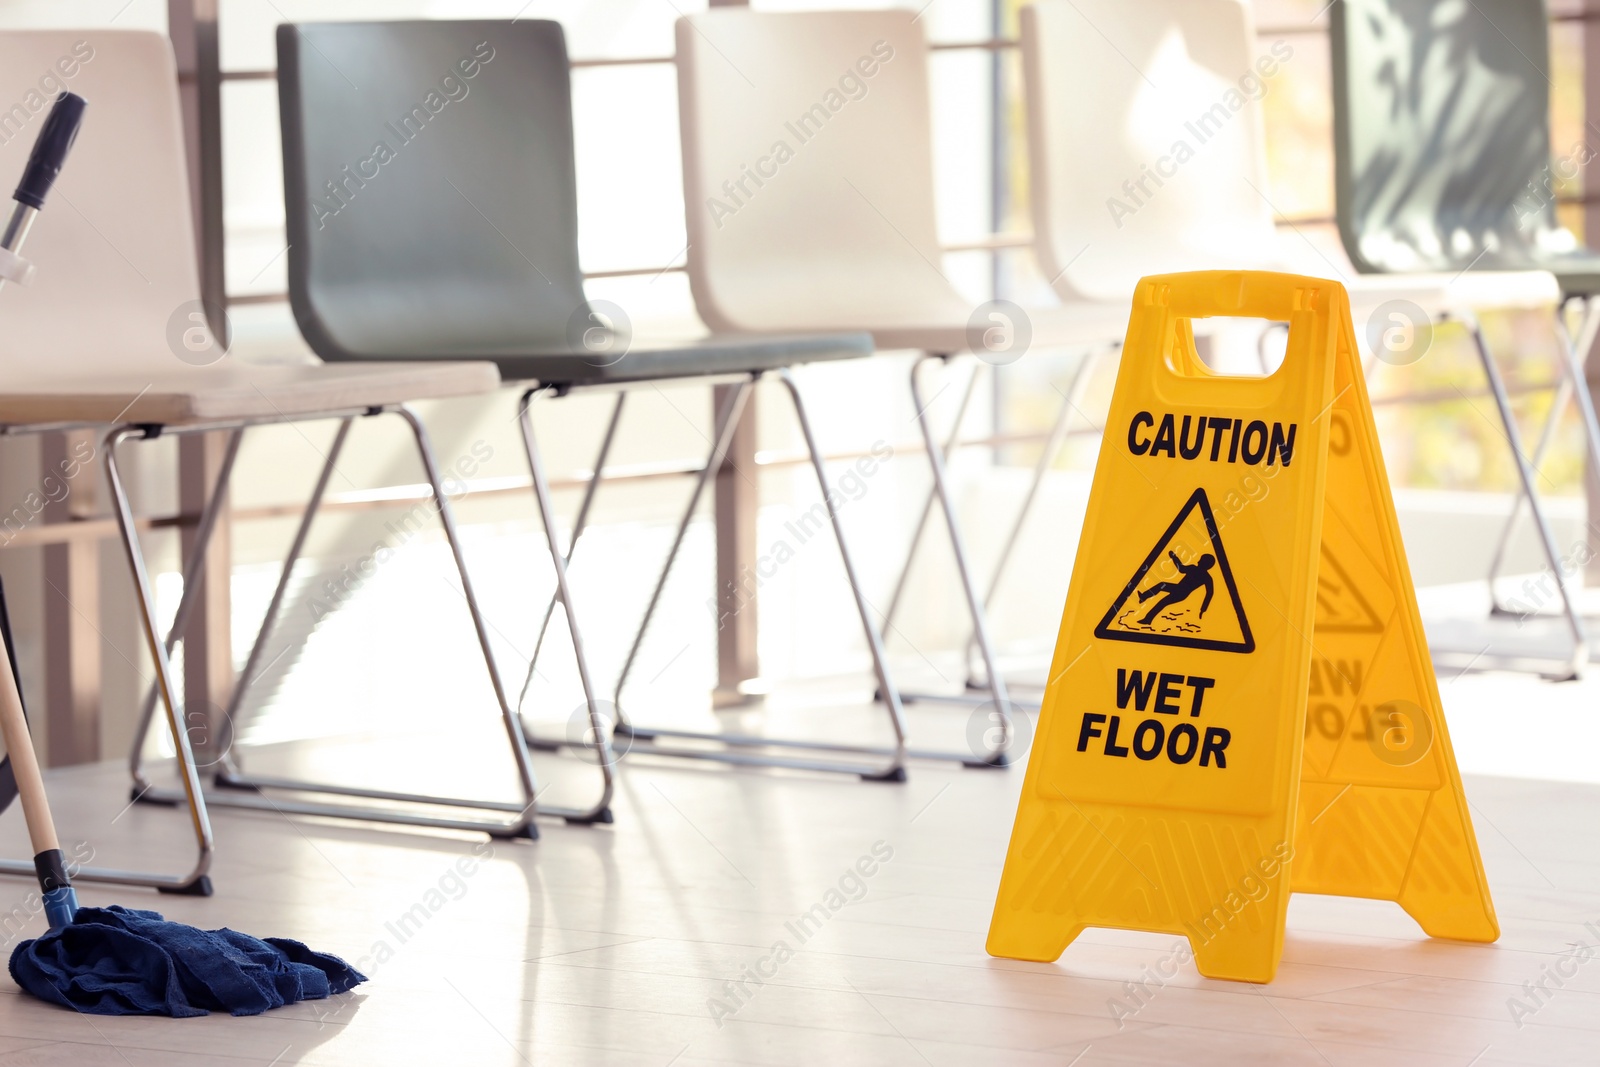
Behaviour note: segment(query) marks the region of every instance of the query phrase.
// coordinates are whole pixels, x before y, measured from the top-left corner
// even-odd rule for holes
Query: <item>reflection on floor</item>
[[[185,922],[295,937],[358,960],[373,979],[356,993],[248,1019],[88,1019],[0,990],[0,1065],[406,1064],[835,1065],[1100,1064],[1485,1065],[1593,1062],[1600,1019],[1600,879],[1600,786],[1468,775],[1467,788],[1504,935],[1493,947],[1430,941],[1392,904],[1333,898],[1295,898],[1279,978],[1265,989],[1205,980],[1173,960],[1173,937],[1091,929],[1051,966],[990,959],[982,946],[1022,774],[918,763],[906,785],[869,784],[836,776],[737,770],[634,756],[621,772],[614,827],[578,828],[545,821],[541,841],[513,843],[235,811],[217,812],[216,897],[170,898],[133,890],[86,888],[87,901],[157,908]],[[333,769],[391,787],[508,793],[511,780],[491,711],[476,700],[448,710],[467,728],[451,736],[417,730],[249,751],[256,769]],[[184,817],[168,809],[126,805],[126,772],[106,765],[51,774],[65,841],[89,841],[99,863],[185,865]],[[1446,691],[1484,694],[1456,731],[1468,766],[1490,748],[1491,685],[1468,677]],[[580,802],[596,787],[595,770],[574,758],[538,756],[539,770],[563,802]],[[773,716],[856,730],[871,714],[862,704],[774,703]],[[912,712],[923,737],[960,743],[965,713],[933,707]],[[1522,730],[1537,709],[1521,696],[1493,734]],[[16,811],[0,821],[4,849],[24,854]],[[0,912],[23,902],[28,884],[0,882]],[[1557,733],[1544,738],[1546,754],[1568,746]]]

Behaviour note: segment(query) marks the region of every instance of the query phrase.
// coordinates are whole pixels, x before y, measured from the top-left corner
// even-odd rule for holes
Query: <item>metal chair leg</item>
[[[619,391],[594,464],[593,473],[586,487],[574,523],[564,560],[564,567],[570,568],[577,544],[586,527],[589,514],[603,475],[604,468],[614,441],[627,395],[627,391]],[[559,590],[547,604],[516,705],[520,714],[536,672],[536,665],[559,599]],[[532,432],[531,422],[524,427],[524,443],[531,469],[537,462],[536,451],[531,444]],[[530,389],[523,394],[519,411],[525,411],[528,403],[537,390]]]
[[[425,426],[412,410],[402,405],[378,409],[371,414],[398,414],[411,430],[458,574],[502,718],[523,793],[522,802],[502,802],[353,787],[295,779],[242,774],[232,760],[225,761],[215,778],[220,789],[208,798],[215,805],[402,825],[424,826],[484,832],[497,837],[538,836],[535,814],[560,816],[575,822],[608,822],[611,787],[609,762],[602,767],[604,785],[599,803],[588,809],[572,809],[536,806],[537,784],[516,714],[510,706],[494,656],[489,633],[468,572],[453,513]],[[236,710],[242,705],[243,693],[255,680],[255,670],[281,606],[284,590],[301,551],[348,429],[347,421],[336,439],[282,571],[276,592],[231,705]],[[411,806],[404,809],[266,797],[263,790],[316,794]],[[498,812],[506,817],[494,820],[463,817],[451,813],[429,814],[424,809]]]
[[[116,457],[117,445],[130,437],[151,438],[159,431],[137,426],[121,426],[108,432],[104,440],[104,467],[121,538],[127,556],[139,606],[141,624],[155,667],[157,684],[175,745],[177,767],[182,785],[182,799],[188,809],[197,849],[196,863],[188,874],[173,876],[88,866],[74,873],[74,881],[111,883],[152,888],[169,893],[210,896],[213,888],[207,875],[213,854],[213,834],[188,735],[176,698],[172,669],[158,621],[156,605],[134,519]],[[0,860],[0,872],[31,875],[36,874],[30,861]]]
[[[639,726],[625,718],[619,706],[615,733],[628,741],[632,753],[713,761],[737,765],[778,767],[850,774],[870,781],[905,782],[905,760],[915,754],[906,750],[903,712],[884,657],[881,639],[858,581],[838,516],[830,499],[825,469],[798,391],[787,370],[779,373],[791,397],[809,450],[872,655],[879,688],[884,697],[895,741],[891,748],[852,744],[808,741],[723,732],[691,731]],[[754,375],[728,396],[718,417],[716,439],[681,520],[671,548],[616,688],[618,702],[643,640],[644,632],[659,600],[705,484],[720,466],[756,379]],[[820,759],[812,755],[786,756],[763,750],[838,754],[848,757],[872,757],[885,759],[883,766],[854,759]],[[679,747],[674,741],[723,747]]]
[[[1536,485],[1536,473],[1525,454],[1508,394],[1480,326],[1475,317],[1461,317],[1471,335],[1489,384],[1534,522],[1538,530],[1545,554],[1562,600],[1574,646],[1570,666],[1573,676],[1580,675],[1588,659],[1588,644],[1585,628],[1576,604],[1562,574],[1560,556],[1550,524],[1540,501]]]
[[[905,591],[908,586],[913,564],[937,499],[935,490],[931,484],[911,537],[904,562],[885,611],[882,625],[886,630],[892,625]],[[982,370],[982,364],[974,360],[974,367],[969,377],[945,443],[947,454],[958,447],[963,422]],[[908,699],[912,699],[909,694],[902,694]]]
[[[530,407],[535,391],[529,390],[519,399],[519,420],[535,495],[556,577],[557,597],[563,605],[590,722],[590,739],[585,746],[597,749],[603,780],[603,794],[600,802],[586,813],[564,813],[570,822],[611,822],[610,801],[613,795],[615,758],[610,739],[612,724],[606,722],[601,712],[589,669],[566,568],[566,561],[575,547],[579,530],[575,529],[571,546],[566,557],[562,554],[548,482],[535,438]],[[508,730],[515,730],[519,740],[525,736],[520,714],[508,710]],[[613,414],[613,423],[607,436],[606,449],[622,406],[620,397]],[[597,466],[591,486],[598,483],[601,467]]]
[[[614,689],[618,704],[617,715],[619,728],[626,726],[627,720],[620,706],[622,694],[643,642],[648,627],[661,597],[698,504],[711,477],[721,466],[755,381],[753,376],[729,392],[718,417],[716,437],[704,466],[699,473],[658,579],[648,603]]]
[[[930,484],[928,494],[914,529],[902,568],[881,624],[886,631],[891,628],[904,592],[908,586],[913,563],[938,496],[936,485]],[[903,703],[932,703],[951,704],[967,708],[981,706],[982,700],[967,693],[954,693],[908,690],[900,693]],[[959,446],[960,431],[982,367],[976,362],[969,378],[945,443],[946,455]],[[973,756],[959,753],[933,754],[928,758],[951,758],[972,766],[1001,766],[993,761],[994,750],[985,757],[974,761]],[[986,689],[986,685],[973,685],[971,668],[967,665],[967,690]],[[936,354],[923,358],[935,358],[948,362],[948,356]],[[971,640],[969,636],[966,657],[970,661]],[[929,754],[918,752],[919,758]]]
[[[1600,426],[1588,388],[1584,367],[1584,359],[1600,333],[1600,300],[1583,300],[1583,319],[1578,338],[1574,339],[1567,328],[1561,306],[1555,310],[1553,325],[1562,349],[1562,377],[1532,458],[1533,468],[1538,468],[1553,440],[1555,431],[1570,399],[1576,398],[1583,430],[1588,461],[1592,469],[1600,470]],[[1513,501],[1513,509],[1502,532],[1492,560],[1488,578],[1491,598],[1491,613],[1499,615],[1519,616],[1523,614],[1501,604],[1495,589],[1513,531],[1520,518],[1523,499],[1519,497]]]
[[[958,572],[971,615],[974,637],[978,645],[988,678],[988,686],[1000,724],[1000,741],[989,754],[986,762],[1004,766],[1010,762],[1006,752],[1013,734],[1011,718],[1013,709],[1005,681],[998,669],[997,658],[989,635],[983,602],[976,589],[954,505],[949,493],[943,453],[933,430],[921,393],[918,372],[923,363],[938,357],[925,355],[914,364],[910,376],[912,398],[923,437],[936,491],[943,511]]]
[[[857,608],[873,661],[878,692],[887,708],[895,739],[895,757],[889,773],[903,781],[906,752],[906,731],[902,706],[897,689],[889,673],[880,632],[872,619],[870,606],[866,598],[847,546],[846,537],[827,477],[823,458],[816,442],[812,427],[797,385],[790,370],[786,368],[779,372],[779,377],[790,396],[834,532],[841,559]]]
[[[1006,568],[1019,540],[1044,479],[1064,445],[1067,438],[1072,414],[1079,410],[1079,403],[1090,379],[1092,370],[1105,350],[1090,349],[1074,371],[1056,418],[1032,475],[1028,488],[995,564],[984,598],[985,605],[993,604]],[[976,642],[975,635],[969,637],[964,655],[968,673],[966,685],[969,690],[987,689],[987,684],[974,676],[971,666],[971,658]],[[1110,352],[1119,349],[1120,344],[1110,346]]]
[[[1558,310],[1555,319],[1556,330],[1565,350],[1565,369],[1576,399],[1584,428],[1589,461],[1595,470],[1600,470],[1600,424],[1587,383],[1584,362],[1600,335],[1600,299],[1590,298],[1585,304],[1583,323],[1576,341],[1569,334]]]
[[[500,711],[525,801],[523,805],[331,786],[294,780],[218,775],[218,783],[249,789],[271,788],[365,798],[422,805],[515,812],[509,820],[491,822],[417,815],[406,812],[384,812],[391,817],[380,821],[480,830],[502,837],[538,836],[532,820],[536,814],[581,814],[537,809],[537,784],[516,714],[510,707],[494,655],[491,639],[471,582],[452,509],[443,487],[439,468],[425,425],[409,407],[401,405],[383,410],[401,417],[411,430],[462,585],[462,593],[477,636]],[[287,812],[367,819],[374,817],[369,809],[321,803],[295,803],[267,800],[274,808]],[[241,797],[244,806],[255,806],[253,797]],[[609,784],[607,780],[604,800],[609,801]]]
[[[230,723],[238,723],[246,696],[257,680],[262,660],[279,616],[295,567],[300,559],[311,529],[348,436],[353,420],[347,417],[341,420],[281,568],[279,577],[244,665],[236,681],[225,716]],[[230,753],[223,757],[222,766],[231,775],[239,775],[239,768]]]
[[[243,435],[243,428],[231,432],[212,490],[196,526],[192,553],[184,575],[181,599],[164,643],[169,656],[185,633],[193,607],[197,602],[201,571],[217,519],[222,510]],[[148,789],[149,783],[142,774],[143,752],[153,720],[159,694],[157,686],[152,684],[147,691],[129,752],[129,768],[136,792]],[[226,738],[221,749],[227,751]]]
[[[1487,578],[1491,602],[1491,615],[1518,616],[1522,614],[1501,604],[1496,587],[1512,537],[1520,521],[1525,498],[1518,493],[1513,499],[1511,511],[1503,527],[1490,563]],[[1537,471],[1542,464],[1572,395],[1572,383],[1564,375],[1553,398],[1551,409],[1542,428],[1531,459],[1531,465]]]

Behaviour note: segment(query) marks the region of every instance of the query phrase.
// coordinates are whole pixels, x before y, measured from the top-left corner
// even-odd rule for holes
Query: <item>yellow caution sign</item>
[[[1063,620],[987,942],[993,955],[1049,962],[1088,925],[1186,935],[1202,975],[1269,982],[1281,955],[1289,890],[1395,899],[1432,935],[1492,941],[1498,932],[1428,658],[1355,348],[1346,293],[1335,281],[1255,272],[1206,272],[1145,278],[1138,287]],[[1290,323],[1287,353],[1280,371],[1259,379],[1217,375],[1196,357],[1189,319],[1216,316],[1258,317]]]

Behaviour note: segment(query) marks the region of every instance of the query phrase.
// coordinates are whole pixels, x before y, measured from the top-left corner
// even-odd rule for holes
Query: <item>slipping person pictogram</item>
[[[1162,581],[1139,593],[1138,598],[1141,603],[1154,596],[1161,595],[1162,599],[1158,601],[1140,621],[1140,625],[1150,625],[1163,609],[1188,599],[1193,592],[1203,587],[1206,593],[1199,609],[1199,616],[1203,618],[1214,596],[1214,585],[1209,572],[1216,562],[1215,557],[1209,553],[1203,554],[1194,565],[1186,565],[1174,552],[1168,551],[1167,555],[1183,577],[1177,582]]]
[[[1319,633],[1383,633],[1385,625],[1356,582],[1329,549],[1326,540],[1322,545],[1317,579],[1315,627]]]
[[[1196,488],[1137,569],[1095,631],[1097,638],[1247,653],[1256,647],[1205,490]],[[1171,577],[1162,572],[1171,563]]]

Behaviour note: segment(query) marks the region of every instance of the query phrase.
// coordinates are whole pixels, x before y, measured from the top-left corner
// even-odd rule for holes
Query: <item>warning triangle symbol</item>
[[[1205,490],[1197,488],[1148,554],[1094,631],[1097,638],[1241,653],[1254,652],[1255,644]]]
[[[1319,633],[1380,633],[1385,629],[1382,621],[1346,571],[1332,554],[1324,541],[1321,550],[1321,559],[1317,577],[1315,627]]]

